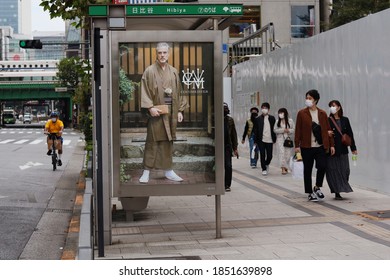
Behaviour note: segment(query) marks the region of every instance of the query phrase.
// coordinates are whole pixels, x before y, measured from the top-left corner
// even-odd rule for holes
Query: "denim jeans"
[[[255,152],[255,156],[256,157],[252,158],[252,152],[254,144],[254,135],[252,134],[253,135],[249,138],[249,142],[250,162],[250,166],[257,166],[257,162],[259,158],[259,150],[257,146],[256,147]]]

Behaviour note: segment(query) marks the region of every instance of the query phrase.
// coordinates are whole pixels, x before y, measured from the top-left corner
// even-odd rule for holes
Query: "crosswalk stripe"
[[[20,140],[14,143],[15,144],[22,144],[30,140],[28,139],[22,139],[24,140]]]
[[[46,142],[46,139],[37,139],[33,140],[29,139],[23,139],[16,141],[16,139],[11,139],[1,140],[0,138],[0,144],[23,144],[25,143],[35,145],[44,142]],[[68,140],[64,140],[63,143],[64,146],[67,146],[71,144],[72,140],[66,139]],[[30,143],[26,143],[29,141],[31,141]],[[17,142],[14,142],[15,141]],[[12,142],[14,143],[11,143]]]
[[[28,144],[38,144],[44,141],[41,139],[37,139],[33,141]]]
[[[6,139],[8,140],[1,141],[0,144],[4,144],[9,143],[15,141],[15,139]]]

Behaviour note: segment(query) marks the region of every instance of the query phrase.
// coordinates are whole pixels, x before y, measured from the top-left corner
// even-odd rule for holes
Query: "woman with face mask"
[[[356,147],[352,129],[348,118],[343,115],[343,109],[340,102],[337,100],[333,100],[328,103],[330,112],[329,117],[329,121],[332,131],[329,132],[330,136],[333,137],[335,144],[335,155],[328,157],[328,165],[326,173],[327,182],[330,188],[331,192],[335,194],[335,200],[343,200],[340,194],[342,192],[348,193],[353,191],[349,183],[349,179],[350,171],[348,155],[348,147],[342,143],[342,134],[346,133],[351,139],[351,143],[350,148],[353,155],[357,155],[357,149]]]
[[[288,112],[286,108],[280,108],[278,111],[278,119],[274,126],[274,131],[277,137],[276,141],[278,153],[279,162],[281,169],[281,174],[285,176],[288,172],[288,168],[291,155],[293,147],[285,147],[284,145],[285,139],[289,137],[293,139],[292,135],[293,135],[295,129],[293,120],[289,116]]]
[[[327,114],[325,111],[317,107],[320,97],[318,90],[312,89],[305,94],[305,102],[306,108],[302,109],[298,112],[296,120],[295,137],[294,141],[296,153],[301,153],[303,163],[304,189],[306,194],[308,194],[308,200],[315,202],[324,199],[324,195],[321,190],[327,166],[327,154],[333,155],[335,151],[333,138],[329,136],[330,126]],[[317,169],[316,180],[314,187],[312,185],[312,171],[314,163]]]

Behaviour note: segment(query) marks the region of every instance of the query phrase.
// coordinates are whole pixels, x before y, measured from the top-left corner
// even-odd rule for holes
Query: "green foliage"
[[[60,61],[58,67],[57,80],[60,85],[68,88],[72,92],[73,98],[73,103],[80,105],[80,130],[84,133],[85,141],[92,140],[92,113],[88,112],[90,103],[91,91],[91,66],[88,60],[84,60],[77,57],[73,57],[71,58],[65,58]]]
[[[85,27],[82,20],[85,20],[84,22],[87,23],[85,19],[88,15],[88,4],[107,4],[111,3],[111,0],[69,0],[65,1],[61,0],[43,0],[40,4],[44,11],[49,11],[51,18],[61,18],[64,20],[72,20],[76,21],[75,27]]]
[[[61,86],[68,87],[74,89],[76,88],[78,84],[80,79],[79,74],[79,67],[78,58],[65,58],[61,60],[60,61],[58,65],[58,72],[56,76]]]
[[[128,181],[131,177],[131,176],[126,174],[126,165],[123,163],[121,163],[120,166],[120,182],[124,183]]]
[[[332,7],[333,10],[330,19],[330,28],[334,28],[353,21],[364,17],[370,14],[378,12],[388,8],[390,8],[390,0],[334,0]]]
[[[87,111],[89,104],[89,99],[91,95],[91,66],[88,60],[81,59],[77,57],[70,58],[65,58],[60,61],[58,67],[58,72],[56,77],[60,85],[61,86],[69,88],[73,94],[73,101],[78,104],[80,104],[83,111]]]
[[[93,138],[92,131],[92,112],[86,112],[88,113],[82,112],[80,114],[80,129],[83,133],[85,138],[85,141],[92,141],[92,136]]]
[[[119,74],[119,98],[120,106],[121,106],[133,98],[133,94],[135,90],[135,86],[138,84],[134,82],[129,79],[123,69],[120,69]]]

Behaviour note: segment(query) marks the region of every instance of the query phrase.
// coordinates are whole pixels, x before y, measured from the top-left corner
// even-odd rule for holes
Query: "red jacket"
[[[295,134],[295,148],[311,148],[312,123],[312,120],[309,108],[304,108],[298,112],[296,121]],[[331,129],[328,119],[327,113],[324,110],[317,108],[318,112],[318,117],[321,128],[321,132],[324,150],[328,151],[330,147],[334,147],[334,142],[333,137],[329,137],[328,131],[332,130]]]

